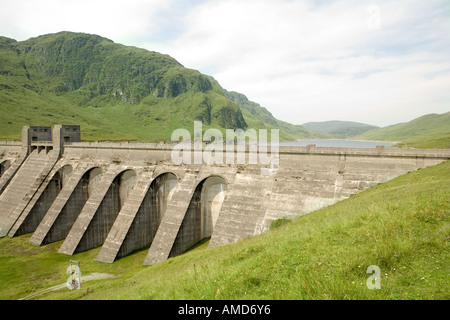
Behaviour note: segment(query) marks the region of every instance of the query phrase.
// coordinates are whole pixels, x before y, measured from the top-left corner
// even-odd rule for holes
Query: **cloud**
[[[0,13],[0,29],[2,33],[18,40],[25,40],[30,37],[48,33],[63,31],[83,32],[101,35],[117,42],[123,41],[132,42],[150,36],[153,26],[152,16],[159,10],[169,5],[171,1],[161,0],[146,1],[142,0],[129,0],[125,1],[111,0],[45,0],[41,1],[23,0],[16,0],[12,1],[3,1]]]

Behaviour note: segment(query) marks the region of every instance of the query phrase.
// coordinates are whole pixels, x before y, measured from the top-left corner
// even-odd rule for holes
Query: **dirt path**
[[[86,276],[82,276],[81,279],[81,283],[83,283],[89,281],[96,280],[109,279],[119,277],[117,276],[112,274],[104,273],[93,273]],[[37,296],[53,291],[62,289],[67,288],[67,284],[63,282],[63,284],[58,285],[39,291],[29,295],[23,298],[18,299],[20,300],[28,300],[32,299]]]

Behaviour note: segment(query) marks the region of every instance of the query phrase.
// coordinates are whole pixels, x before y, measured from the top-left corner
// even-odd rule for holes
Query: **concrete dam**
[[[378,147],[369,149],[355,148],[327,148],[310,145],[306,147],[279,147],[279,166],[255,164],[176,164],[171,160],[172,145],[152,143],[125,143],[81,142],[80,126],[57,125],[53,127],[23,127],[21,142],[0,142],[0,237],[12,237],[32,233],[30,242],[37,246],[63,241],[58,253],[71,255],[101,246],[97,261],[110,263],[137,250],[149,248],[144,264],[155,264],[182,253],[203,239],[210,237],[210,247],[225,245],[266,231],[274,220],[282,218],[295,218],[340,201],[368,188],[414,170],[438,164],[450,158],[450,150],[399,149]],[[235,150],[236,158],[240,152],[249,157],[249,148],[243,151]]]

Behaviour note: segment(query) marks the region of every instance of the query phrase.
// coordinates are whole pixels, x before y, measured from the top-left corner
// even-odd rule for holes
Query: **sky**
[[[68,31],[96,34],[125,45],[130,45],[170,55],[186,67],[214,77],[226,90],[240,92],[267,109],[278,119],[296,124],[314,121],[343,120],[361,122],[379,126],[385,126],[411,120],[428,113],[444,113],[450,111],[450,0],[402,0],[398,1],[358,0],[333,1],[291,0],[110,0],[0,0],[0,35],[21,41],[44,34]]]

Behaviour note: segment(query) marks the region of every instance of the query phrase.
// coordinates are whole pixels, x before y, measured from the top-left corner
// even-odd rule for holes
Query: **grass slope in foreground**
[[[94,261],[99,249],[75,255],[72,259],[81,260],[82,273],[105,272],[121,275],[115,279],[93,281],[84,283],[82,289],[71,292],[65,289],[35,297],[41,299],[450,299],[450,268],[449,251],[450,229],[450,161],[440,165],[410,173],[368,190],[334,205],[280,226],[264,234],[230,245],[207,250],[207,241],[186,253],[154,266],[142,266],[147,250],[143,250],[110,264],[104,264]],[[29,234],[18,238],[0,239],[0,299],[16,299],[65,282],[68,276],[65,272],[70,257],[56,253],[61,242],[39,248],[28,245]],[[365,284],[369,276],[365,270],[371,265],[380,266],[382,275],[380,290],[369,290]]]

